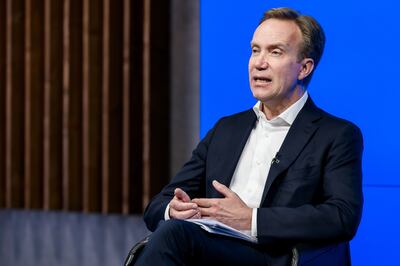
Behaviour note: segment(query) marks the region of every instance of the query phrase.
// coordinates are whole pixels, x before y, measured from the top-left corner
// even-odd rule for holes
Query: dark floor
[[[37,266],[53,266],[118,265],[123,265],[125,257],[133,244],[148,234],[141,217],[137,216],[108,215],[61,212],[26,211],[0,209],[0,266]]]

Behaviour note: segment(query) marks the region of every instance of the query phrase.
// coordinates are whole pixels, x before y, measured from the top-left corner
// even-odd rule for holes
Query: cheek
[[[281,72],[281,78],[285,79],[286,81],[291,83],[295,81],[297,81],[300,71],[300,70],[297,64],[293,64],[286,68]]]
[[[293,63],[291,67],[291,71],[290,71],[293,77],[297,79],[298,78],[301,71],[301,65],[298,63]]]
[[[251,72],[253,71],[254,67],[254,65],[251,60],[249,60],[248,69],[248,75],[250,83],[251,81]]]
[[[253,65],[254,65],[252,61],[253,61],[250,57],[248,64],[248,69],[249,71],[253,69]]]

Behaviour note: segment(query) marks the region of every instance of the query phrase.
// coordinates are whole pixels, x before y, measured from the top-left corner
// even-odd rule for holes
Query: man
[[[292,249],[299,246],[322,248],[322,253],[331,254],[331,258],[323,265],[331,265],[335,259],[342,265],[343,251],[335,248],[337,243],[349,241],[355,234],[360,220],[363,203],[361,177],[362,137],[358,128],[351,123],[328,114],[315,106],[307,92],[306,88],[322,55],[325,39],[322,28],[312,17],[304,16],[289,8],[278,8],[267,11],[254,33],[251,43],[252,52],[249,62],[249,76],[251,91],[258,102],[252,109],[220,119],[195,149],[191,158],[165,188],[151,202],[145,211],[144,218],[148,228],[154,232],[138,260],[136,265],[289,265],[292,257]],[[229,237],[207,233],[197,225],[183,220],[192,218],[203,218],[214,219],[257,238],[257,244]]]

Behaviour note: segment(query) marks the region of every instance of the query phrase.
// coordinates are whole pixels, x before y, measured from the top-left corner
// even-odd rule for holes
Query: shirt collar
[[[283,112],[276,117],[270,120],[267,119],[265,115],[261,110],[261,104],[262,104],[259,100],[253,107],[253,109],[257,117],[257,119],[264,119],[268,122],[273,123],[279,123],[279,121],[284,121],[287,125],[292,125],[294,121],[298,114],[305,104],[308,98],[308,93],[309,92],[305,91],[301,98],[298,100]]]

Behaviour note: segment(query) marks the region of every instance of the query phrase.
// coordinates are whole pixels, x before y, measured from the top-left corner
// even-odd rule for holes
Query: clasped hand
[[[185,219],[204,218],[213,219],[221,222],[239,230],[250,230],[251,224],[252,209],[247,206],[240,198],[237,194],[224,185],[214,180],[212,184],[217,191],[224,195],[224,198],[196,198],[191,200],[189,196],[180,188],[175,189],[174,193],[174,197],[169,204],[170,208],[169,213],[171,218],[180,219]]]

